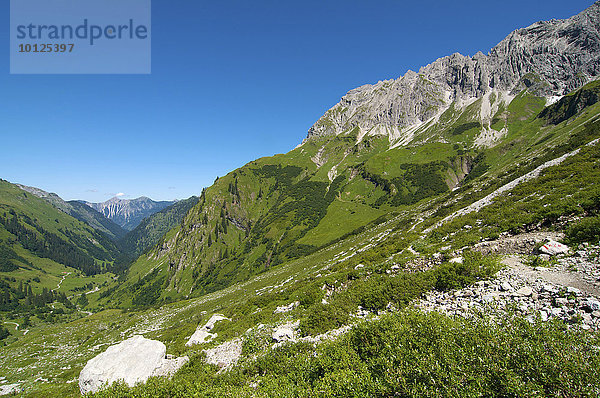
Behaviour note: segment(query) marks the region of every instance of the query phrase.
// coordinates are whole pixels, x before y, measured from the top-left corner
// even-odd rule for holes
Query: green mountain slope
[[[65,201],[55,193],[50,193],[35,187],[26,186],[21,184],[16,184],[16,186],[25,191],[43,199],[59,210],[89,225],[93,228],[105,234],[115,241],[121,238],[126,234],[126,231],[90,207],[78,201]]]
[[[56,291],[63,295],[67,293],[72,294],[78,291],[107,283],[113,273],[119,271],[116,261],[120,255],[120,250],[108,236],[58,209],[47,201],[4,180],[0,180],[0,282],[1,286],[0,311],[12,311],[27,312],[35,308],[42,307],[60,297],[51,292]],[[45,293],[44,299],[35,299],[35,294]]]
[[[468,193],[473,197],[497,188],[501,182],[516,178],[552,157],[557,157],[594,137],[598,104],[591,100],[598,91],[598,82],[593,82],[545,109],[545,99],[532,94],[526,89],[498,109],[489,128],[500,135],[495,142],[483,144],[476,138],[482,131],[477,101],[463,108],[451,107],[453,114],[421,127],[420,135],[425,142],[412,146],[392,146],[387,136],[357,136],[356,129],[337,136],[313,137],[289,153],[256,160],[220,178],[202,194],[199,202],[187,215],[180,226],[170,231],[156,248],[140,258],[131,268],[127,282],[112,299],[124,303],[153,304],[161,300],[201,295],[230,285],[294,259],[299,258],[359,232],[396,214],[426,203],[450,203]],[[570,120],[557,123],[560,118]],[[571,109],[579,110],[574,116]]]
[[[107,235],[116,241],[122,239],[126,234],[128,232],[107,218],[102,214],[85,204],[78,201],[69,201],[68,203],[73,207],[74,211],[69,213],[72,216],[77,219],[86,223],[95,229]]]
[[[598,190],[600,151],[600,103],[594,103],[556,126],[540,116],[541,108],[526,112],[527,120],[518,120],[519,126],[495,147],[480,149],[472,161],[484,170],[470,177],[475,165],[456,187],[410,205],[393,205],[393,195],[382,188],[386,182],[355,194],[347,186],[362,178],[358,172],[339,192],[351,192],[348,199],[335,197],[316,226],[296,222],[294,229],[307,232],[302,238],[333,242],[309,254],[283,262],[243,281],[204,296],[137,311],[108,310],[68,323],[37,326],[25,336],[13,333],[9,345],[0,351],[0,375],[24,382],[30,397],[50,393],[63,396],[79,396],[75,381],[82,367],[106,345],[119,342],[136,333],[165,342],[168,353],[191,356],[191,364],[176,375],[172,383],[160,378],[132,391],[121,386],[110,390],[103,396],[154,396],[185,395],[226,396],[233,391],[242,396],[295,393],[320,394],[322,385],[334,391],[351,382],[365,379],[364,388],[372,388],[384,374],[376,366],[367,368],[370,358],[409,358],[413,355],[425,355],[431,347],[437,347],[423,366],[408,367],[416,372],[425,371],[441,357],[455,360],[449,378],[467,373],[483,382],[465,386],[466,391],[478,391],[486,395],[490,372],[481,372],[481,362],[461,356],[467,340],[471,347],[505,347],[508,352],[535,349],[535,353],[520,362],[503,363],[497,368],[498,374],[527,371],[534,376],[505,378],[492,388],[518,388],[522,391],[564,391],[600,386],[594,367],[598,358],[587,344],[597,344],[597,334],[569,331],[564,323],[550,322],[531,327],[527,322],[487,324],[400,312],[379,322],[363,324],[340,341],[320,347],[302,343],[269,351],[271,326],[298,318],[301,334],[311,336],[352,322],[359,305],[372,311],[385,311],[390,303],[400,310],[429,289],[446,289],[486,277],[492,257],[473,269],[451,263],[414,273],[412,264],[425,264],[439,254],[446,258],[455,250],[511,232],[515,233],[545,228],[559,231],[571,228],[573,217],[598,216],[600,197]],[[290,154],[256,161],[236,171],[238,186],[231,172],[206,191],[197,206],[186,216],[182,227],[174,227],[157,247],[134,263],[123,286],[102,288],[103,301],[126,306],[156,304],[177,298],[177,290],[168,286],[193,286],[183,262],[170,267],[175,280],[169,280],[169,252],[176,253],[173,243],[195,233],[194,229],[181,230],[200,217],[196,230],[202,232],[211,219],[220,220],[223,198],[229,198],[222,213],[229,224],[219,238],[229,237],[230,229],[245,231],[241,210],[264,207],[257,200],[245,202],[241,170],[253,177],[248,169],[259,169],[284,157],[301,167],[297,149]],[[243,339],[244,363],[231,374],[217,371],[217,366],[206,365],[201,350],[235,338]],[[188,337],[216,311],[233,320],[215,325],[216,340],[199,348],[185,346]],[[475,212],[460,211],[551,160],[556,163],[499,196]],[[425,164],[443,159],[441,152],[412,149],[409,164]],[[407,336],[420,336],[419,343],[403,349],[386,350],[386,341],[413,341],[408,339],[398,340],[406,323]],[[546,351],[549,343],[562,353],[586,351],[594,354],[579,362],[580,355],[568,355],[558,364]],[[360,205],[376,211],[367,222],[350,213]],[[567,388],[558,375],[585,374],[585,383],[573,382]],[[372,338],[374,346],[361,357],[344,358],[346,350],[361,351]],[[341,361],[339,367],[327,366],[322,373],[309,373],[331,357]],[[385,178],[386,162],[380,161],[370,172]],[[300,305],[290,312],[281,314],[275,310],[297,300]],[[267,221],[280,220],[289,214],[265,211]],[[380,369],[408,369],[403,361],[387,364]],[[295,195],[293,179],[302,180],[292,172],[286,195]],[[264,208],[285,210],[284,204],[273,199]],[[267,201],[266,181],[255,192]],[[366,370],[359,375],[347,373],[348,366]],[[488,367],[505,357],[490,356]],[[346,220],[352,220],[363,227],[346,226]],[[306,374],[312,374],[309,385],[302,382]],[[221,199],[209,214],[209,203]],[[253,380],[262,380],[256,388],[248,385]],[[535,97],[516,104],[536,103]],[[391,267],[399,267],[397,273],[387,274]],[[444,378],[437,372],[432,384]],[[353,233],[336,238],[349,228]],[[512,113],[524,111],[514,104]],[[259,324],[268,325],[263,336]],[[51,382],[35,381],[41,375]],[[267,230],[277,226],[265,221]],[[373,156],[385,156],[387,149]],[[270,193],[284,199],[284,193]],[[526,380],[540,382],[533,387]],[[554,161],[568,155],[562,162]]]
[[[143,219],[139,225],[133,230],[129,232],[119,241],[119,245],[124,252],[136,258],[146,250],[151,247],[157,244],[162,237],[171,229],[180,223],[191,208],[198,203],[199,198],[194,197],[179,201],[168,207]]]

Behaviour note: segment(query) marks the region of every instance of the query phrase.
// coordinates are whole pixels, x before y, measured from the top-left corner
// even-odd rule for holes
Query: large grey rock
[[[119,380],[124,381],[128,386],[133,386],[137,383],[143,383],[151,376],[166,376],[171,374],[188,361],[187,357],[169,359],[165,358],[166,346],[161,342],[144,338],[143,336],[134,336],[124,341],[110,347],[104,352],[90,360],[81,372],[79,378],[79,386],[82,394],[94,392]]]

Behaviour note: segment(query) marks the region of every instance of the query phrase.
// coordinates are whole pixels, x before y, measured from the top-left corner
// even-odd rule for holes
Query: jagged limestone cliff
[[[405,145],[418,142],[424,138],[416,133],[426,125],[435,124],[443,113],[449,110],[464,109],[477,100],[478,120],[482,124],[481,132],[493,139],[494,134],[489,132],[492,118],[499,108],[507,106],[513,98],[525,89],[535,95],[545,97],[551,101],[598,77],[600,73],[600,1],[575,16],[565,20],[554,20],[536,23],[528,27],[514,31],[486,55],[480,52],[471,57],[456,53],[439,59],[416,72],[410,71],[398,79],[382,81],[373,85],[365,85],[350,91],[332,108],[310,128],[307,139],[345,133],[359,128],[358,141],[365,135],[387,135],[393,145]],[[491,141],[483,136],[481,141]]]

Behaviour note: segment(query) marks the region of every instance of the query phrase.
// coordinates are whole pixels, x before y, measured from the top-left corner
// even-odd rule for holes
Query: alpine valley
[[[596,397],[600,395],[600,27],[600,1],[570,19],[542,22],[514,31],[486,54],[447,56],[404,76],[353,89],[314,123],[301,143],[289,153],[257,159],[217,179],[197,197],[173,203],[114,199],[102,204],[71,203],[36,189],[0,181],[0,309],[5,331],[0,354],[0,391],[19,391],[24,396],[79,396],[80,392],[101,397],[320,397],[557,396]]]

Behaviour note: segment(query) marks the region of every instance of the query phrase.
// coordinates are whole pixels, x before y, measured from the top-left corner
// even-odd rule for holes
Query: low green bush
[[[566,236],[569,243],[574,244],[587,242],[598,243],[600,240],[600,217],[587,217],[568,227],[566,231]]]
[[[518,316],[503,318],[452,318],[436,313],[425,314],[415,311],[404,311],[375,321],[363,322],[335,341],[316,346],[305,343],[291,344],[272,350],[252,361],[225,373],[217,373],[216,367],[203,364],[201,357],[195,358],[171,379],[151,378],[146,385],[129,388],[120,383],[93,396],[100,397],[372,397],[597,397],[600,393],[600,339],[597,333],[568,329],[561,321],[530,323]]]

